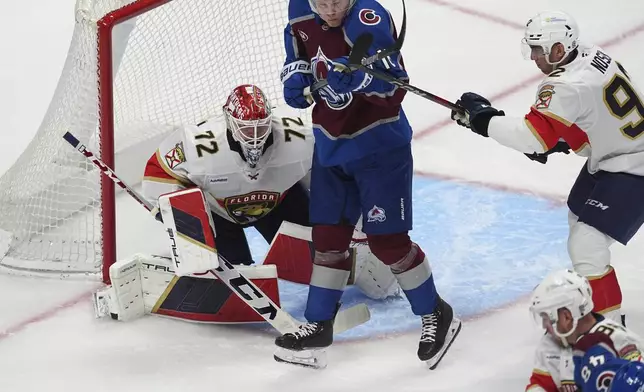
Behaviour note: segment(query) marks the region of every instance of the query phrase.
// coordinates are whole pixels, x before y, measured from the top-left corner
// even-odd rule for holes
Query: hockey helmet
[[[263,147],[267,140],[271,132],[272,120],[272,112],[270,102],[261,89],[254,85],[247,84],[238,86],[231,92],[223,109],[227,125],[235,141],[240,143],[247,161],[251,167],[256,166],[263,152]]]
[[[534,51],[539,55],[544,55],[550,64],[549,56],[552,48],[555,44],[560,43],[565,47],[565,54],[564,58],[571,52],[579,46],[579,29],[577,24],[573,18],[564,12],[558,11],[544,11],[530,18],[526,24],[524,35],[522,42],[522,50],[523,54],[526,59],[531,59]]]
[[[545,321],[551,324],[555,333],[558,337],[563,338],[570,336],[575,329],[577,325],[578,320],[591,312],[594,306],[592,298],[592,290],[587,279],[574,271],[566,269],[553,272],[546,276],[540,284],[535,289],[532,294],[530,310],[537,322],[542,326]],[[574,320],[571,330],[564,333],[559,332],[555,325],[558,320],[558,310],[563,308],[569,310]]]

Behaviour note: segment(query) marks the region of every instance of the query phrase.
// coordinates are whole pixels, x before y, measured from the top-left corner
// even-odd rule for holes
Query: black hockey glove
[[[460,125],[469,128],[474,132],[484,137],[488,137],[488,125],[491,118],[495,116],[505,116],[504,112],[491,107],[489,100],[475,93],[469,92],[463,94],[456,104],[462,106],[467,113],[464,115],[453,110],[450,117]]]
[[[569,154],[571,147],[564,141],[559,141],[554,147],[547,151],[543,153],[539,153],[525,154],[529,159],[536,161],[543,164],[547,163],[548,155],[555,153],[560,153]]]

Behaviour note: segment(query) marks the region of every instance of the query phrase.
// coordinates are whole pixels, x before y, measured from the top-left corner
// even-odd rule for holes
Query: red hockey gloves
[[[474,132],[484,137],[488,137],[488,125],[491,118],[495,116],[505,116],[504,112],[491,107],[489,100],[475,93],[469,92],[463,94],[456,104],[461,106],[465,109],[466,113],[464,114],[454,111],[453,110],[450,117],[460,125],[469,128]]]

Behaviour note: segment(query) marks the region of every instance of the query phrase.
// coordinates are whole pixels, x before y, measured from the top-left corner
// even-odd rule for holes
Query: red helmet
[[[251,165],[255,165],[261,156],[262,149],[271,131],[272,113],[270,103],[261,89],[254,85],[247,84],[236,87],[229,96],[226,103],[223,107],[228,127],[232,134],[234,139],[241,144],[247,159]]]

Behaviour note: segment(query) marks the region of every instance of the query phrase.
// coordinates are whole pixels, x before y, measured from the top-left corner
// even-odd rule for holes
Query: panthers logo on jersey
[[[279,202],[281,193],[275,192],[255,191],[247,194],[229,197],[224,200],[223,205],[229,216],[236,222],[240,224],[250,224],[260,219],[265,216],[275,208]]]
[[[326,86],[318,91],[320,97],[327,103],[328,107],[334,110],[341,110],[349,106],[353,99],[353,93],[340,94],[336,93],[331,87]],[[311,59],[312,70],[315,80],[317,81],[326,79],[327,75],[333,64],[319,47],[316,56]]]

